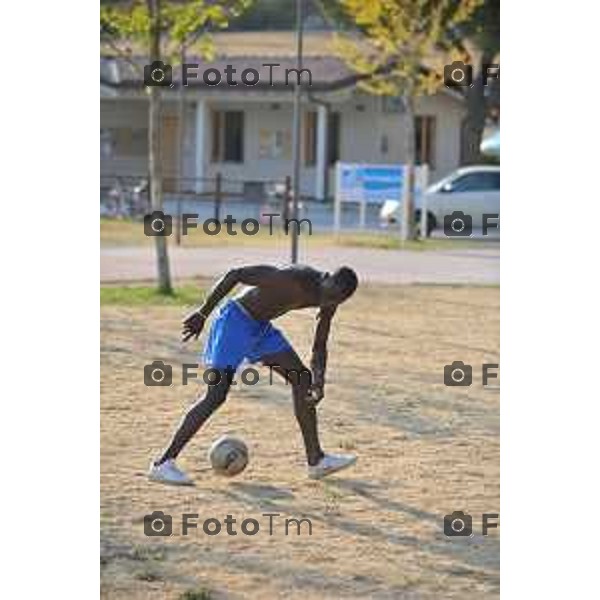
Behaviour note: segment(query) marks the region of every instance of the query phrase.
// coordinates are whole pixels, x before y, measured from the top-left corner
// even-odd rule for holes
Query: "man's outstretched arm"
[[[331,326],[332,319],[336,311],[336,307],[325,307],[320,309],[318,316],[318,323],[315,334],[312,351],[312,355],[310,364],[313,378],[312,383],[312,396],[314,401],[318,402],[323,398],[324,394],[325,375],[327,362],[327,343]]]
[[[187,341],[193,337],[198,338],[206,320],[210,314],[221,301],[237,284],[269,286],[285,283],[290,276],[286,271],[270,265],[257,265],[231,269],[219,279],[207,295],[202,305],[183,320],[183,342]]]

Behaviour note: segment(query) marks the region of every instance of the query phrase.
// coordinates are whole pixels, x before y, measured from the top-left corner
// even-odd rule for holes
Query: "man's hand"
[[[313,380],[309,389],[308,394],[309,399],[315,406],[323,399],[324,395],[324,385],[325,383],[323,374],[315,373],[313,376]]]
[[[185,318],[183,322],[182,341],[186,342],[192,338],[198,339],[199,336],[205,324],[206,318],[198,309]]]
[[[315,406],[323,399],[324,395],[324,388],[322,384],[312,384],[309,389],[308,396],[309,401]]]

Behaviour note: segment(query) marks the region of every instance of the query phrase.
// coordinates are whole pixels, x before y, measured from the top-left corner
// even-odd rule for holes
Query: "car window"
[[[455,179],[452,185],[452,192],[458,192],[485,191],[500,191],[500,172],[477,172],[475,173],[469,173]]]

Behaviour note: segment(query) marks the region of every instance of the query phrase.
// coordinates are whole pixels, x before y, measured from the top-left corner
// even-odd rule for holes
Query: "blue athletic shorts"
[[[236,369],[245,360],[251,363],[259,362],[264,357],[287,350],[291,350],[291,346],[282,333],[268,321],[260,321],[252,318],[244,308],[235,300],[228,300],[219,310],[211,325],[204,349],[203,361],[206,366],[219,369],[230,368]]]

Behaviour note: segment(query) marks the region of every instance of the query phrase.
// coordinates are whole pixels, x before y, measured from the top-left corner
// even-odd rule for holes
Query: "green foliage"
[[[441,49],[445,49],[444,60],[459,59],[458,54],[452,52],[452,40],[458,27],[467,20],[483,0],[368,0],[341,0],[341,4],[348,15],[352,17],[359,31],[359,35],[339,35],[338,47],[349,65],[358,73],[367,76],[360,85],[372,93],[391,95],[400,94],[407,97],[433,93],[443,85],[443,72],[442,68],[424,69],[424,65],[431,64],[440,53]]]
[[[231,20],[230,30],[241,31],[290,31],[295,29],[296,21],[296,0],[255,0],[251,8],[241,16]],[[313,20],[322,19],[325,30],[336,30],[348,28],[349,23],[340,6],[339,0],[304,0],[303,13],[305,20]]]
[[[216,3],[206,0],[189,0],[185,2],[162,0],[158,17],[158,23],[163,50],[162,54],[172,63],[176,61],[182,48],[193,47],[195,52],[210,60],[213,56],[214,48],[210,36],[211,32],[227,28],[230,19],[238,16],[251,4],[251,0],[229,0]],[[147,0],[130,0],[126,2],[112,3],[103,3],[100,10],[101,44],[111,51],[126,56],[138,53],[148,54],[150,30],[153,18]]]
[[[490,55],[494,56],[500,52],[500,0],[484,0],[460,27],[460,33],[474,42],[477,47],[482,51]]]

